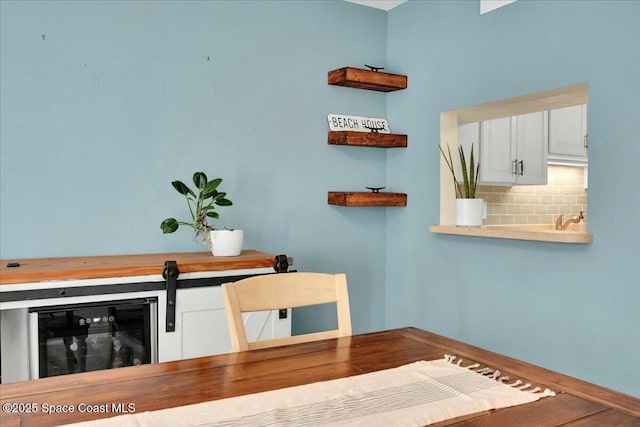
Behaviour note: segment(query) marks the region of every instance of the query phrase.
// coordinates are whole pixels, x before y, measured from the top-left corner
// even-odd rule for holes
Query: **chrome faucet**
[[[570,218],[565,222],[563,224],[563,215],[559,215],[556,221],[555,225],[555,229],[558,230],[566,230],[572,222],[573,223],[578,223],[585,218],[584,217],[583,211],[580,211],[580,212],[579,216]]]

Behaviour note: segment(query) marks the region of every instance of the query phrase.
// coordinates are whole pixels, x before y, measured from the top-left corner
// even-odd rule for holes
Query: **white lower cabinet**
[[[28,310],[25,308],[19,308],[8,310],[0,310],[0,373],[2,383],[9,383],[29,380],[30,367],[29,352],[29,343]]]
[[[220,285],[176,290],[176,303],[175,332],[166,332],[164,320],[160,318],[158,338],[160,362],[227,353],[231,351],[230,341],[223,298]],[[245,314],[245,325],[249,341],[289,336],[291,328],[291,312],[289,308],[281,317],[278,310]]]
[[[484,184],[501,185],[547,184],[548,136],[548,117],[547,112],[534,113],[485,121],[480,123],[480,171],[479,182]]]
[[[247,269],[180,274],[178,279],[182,284],[180,288],[176,289],[174,331],[167,332],[167,291],[163,289],[164,281],[161,275],[80,280],[51,281],[25,284],[3,285],[2,292],[41,292],[48,289],[64,289],[69,293],[77,289],[92,289],[93,295],[25,299],[0,301],[0,379],[3,384],[35,378],[33,371],[38,367],[38,324],[34,324],[29,316],[29,310],[44,307],[57,307],[89,304],[93,306],[140,298],[157,299],[156,311],[151,317],[158,320],[151,326],[156,332],[157,354],[151,358],[160,362],[227,353],[231,351],[230,341],[222,293],[220,284],[242,277],[259,274],[276,274],[272,268]],[[282,310],[249,313],[244,316],[249,341],[291,336],[291,309],[284,306]],[[140,292],[112,293],[113,289],[134,285],[139,282],[159,289]],[[193,286],[190,279],[199,282]]]

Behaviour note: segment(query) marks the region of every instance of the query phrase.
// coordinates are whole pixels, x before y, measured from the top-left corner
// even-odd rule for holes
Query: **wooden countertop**
[[[551,389],[558,395],[527,404],[477,413],[438,423],[433,426],[519,426],[523,427],[556,426],[636,426],[640,424],[640,399],[627,395],[426,331],[414,328],[404,328],[393,330],[302,344],[147,365],[60,376],[16,383],[0,385],[0,402],[10,410],[0,414],[0,425],[49,426],[115,416],[120,413],[63,412],[49,415],[42,412],[43,405],[92,405],[131,404],[136,413],[180,406],[345,377],[397,367],[420,360],[437,360],[450,353],[466,360],[464,364],[475,362],[500,370],[503,374]],[[27,404],[37,408],[37,412],[27,412],[21,404]]]
[[[72,280],[162,274],[165,260],[175,260],[181,273],[192,272],[232,270],[270,267],[274,265],[275,255],[253,250],[243,250],[240,256],[230,257],[215,257],[209,252],[169,253],[103,256],[15,259],[0,260],[0,285],[49,281]],[[18,262],[20,267],[7,267],[8,263]]]
[[[537,241],[548,242],[582,244],[592,243],[593,239],[593,235],[585,231],[562,230],[560,231],[554,229],[549,225],[503,225],[471,227],[458,227],[454,225],[433,225],[428,229],[434,233],[460,235],[478,237],[483,237],[509,239]]]

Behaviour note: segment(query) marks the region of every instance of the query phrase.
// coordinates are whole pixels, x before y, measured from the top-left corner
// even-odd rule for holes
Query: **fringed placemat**
[[[442,360],[416,362],[396,368],[345,378],[156,411],[126,415],[74,425],[99,426],[156,426],[189,427],[222,426],[226,427],[249,426],[367,426],[422,426],[479,412],[529,403],[548,396],[556,396],[553,391],[533,386],[518,379],[513,380],[501,375],[500,371],[474,364],[463,367],[463,360],[451,355],[445,355]]]

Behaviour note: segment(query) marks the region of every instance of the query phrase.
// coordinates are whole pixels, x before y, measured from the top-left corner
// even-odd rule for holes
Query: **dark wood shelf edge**
[[[344,67],[339,69],[333,70],[328,72],[328,84],[375,91],[388,92],[405,89],[407,88],[407,76],[403,75],[367,70],[350,67]]]
[[[403,148],[407,147],[407,135],[401,134],[388,134],[369,132],[345,131],[329,131],[327,139],[329,145],[341,145],[360,146],[382,148]]]
[[[405,207],[407,204],[407,194],[403,193],[379,192],[380,193],[366,192],[348,192],[328,191],[328,204],[351,207],[377,207],[390,206]]]

